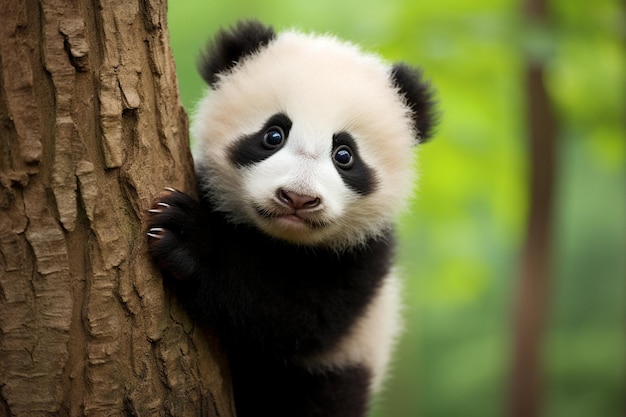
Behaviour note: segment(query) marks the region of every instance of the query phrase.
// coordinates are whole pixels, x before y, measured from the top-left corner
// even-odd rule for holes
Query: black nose
[[[289,191],[280,188],[277,192],[277,197],[280,202],[296,210],[301,209],[309,209],[314,208],[320,205],[321,199],[317,197],[307,195],[303,195],[290,191]]]

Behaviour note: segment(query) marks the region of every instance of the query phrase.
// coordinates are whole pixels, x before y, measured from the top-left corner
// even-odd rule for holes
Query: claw
[[[165,187],[165,190],[170,192],[175,193],[179,191],[171,187]]]
[[[148,212],[152,214],[159,214],[164,212],[166,208],[167,209],[169,209],[171,206],[169,204],[162,202],[160,202],[156,204],[158,206],[162,208],[157,208],[149,209]]]
[[[165,232],[165,229],[163,228],[151,228],[147,234],[148,237],[156,239],[162,239]]]

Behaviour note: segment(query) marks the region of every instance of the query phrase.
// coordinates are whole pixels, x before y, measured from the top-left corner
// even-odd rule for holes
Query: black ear
[[[423,73],[420,69],[413,68],[403,63],[398,63],[393,65],[391,75],[393,81],[399,91],[404,97],[407,103],[413,112],[413,121],[418,135],[417,139],[418,143],[422,143],[428,140],[433,134],[434,127],[437,123],[438,116],[436,108],[436,102],[434,99],[434,92],[429,82],[422,80]]]
[[[218,74],[226,72],[234,67],[241,59],[253,54],[266,45],[276,37],[275,33],[272,27],[264,25],[258,21],[254,20],[241,21],[229,29],[223,29],[218,32],[213,40],[208,43],[204,51],[199,58],[198,63],[198,70],[203,79],[213,88],[218,79]]]

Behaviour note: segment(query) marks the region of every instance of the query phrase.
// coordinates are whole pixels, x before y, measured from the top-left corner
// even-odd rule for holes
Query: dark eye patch
[[[259,131],[243,137],[230,146],[228,154],[233,164],[239,167],[245,167],[262,161],[269,157],[282,148],[287,139],[293,123],[285,113],[279,113],[270,117]],[[282,134],[282,141],[278,139]]]
[[[352,136],[346,132],[341,132],[333,135],[333,148],[331,156],[335,162],[337,170],[345,184],[359,194],[364,195],[372,193],[376,188],[377,182],[374,171],[360,158],[356,142]],[[341,162],[346,162],[346,152],[350,153],[352,158],[348,165]]]

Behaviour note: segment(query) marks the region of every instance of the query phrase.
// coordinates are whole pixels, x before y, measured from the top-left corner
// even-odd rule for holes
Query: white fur
[[[332,350],[314,358],[307,358],[304,362],[312,371],[320,371],[341,368],[357,365],[365,365],[372,375],[371,388],[373,392],[379,391],[382,386],[393,348],[397,338],[402,330],[400,284],[393,270],[387,277],[365,313],[353,326],[348,334]]]
[[[231,72],[221,75],[214,91],[209,92],[199,104],[194,118],[193,131],[196,140],[194,154],[197,163],[210,169],[204,188],[218,203],[218,209],[226,213],[233,222],[253,224],[273,236],[304,245],[326,245],[337,249],[361,243],[367,238],[381,233],[404,206],[413,184],[412,153],[415,134],[410,118],[410,110],[391,82],[390,67],[375,56],[363,53],[355,46],[328,36],[317,36],[291,31],[282,33],[259,53],[243,60]],[[259,130],[270,116],[284,112],[294,122],[286,145],[275,154],[260,163],[244,168],[236,168],[228,158],[227,149],[236,140]],[[344,184],[331,159],[333,134],[347,130],[356,140],[361,158],[374,171],[378,183],[372,195],[360,196]],[[322,205],[305,214],[312,219],[324,222],[328,226],[315,229],[299,224],[263,219],[256,213],[255,206],[274,208],[276,191],[280,188],[322,198]]]

